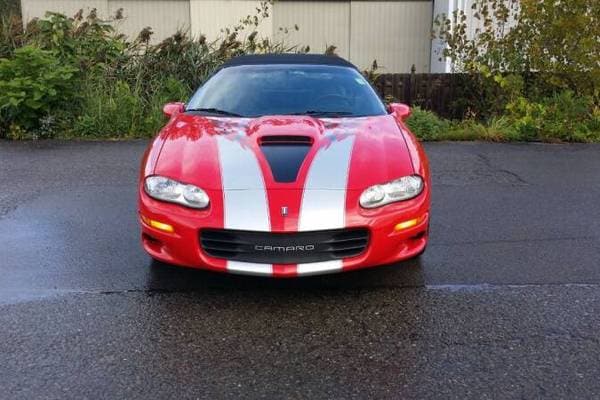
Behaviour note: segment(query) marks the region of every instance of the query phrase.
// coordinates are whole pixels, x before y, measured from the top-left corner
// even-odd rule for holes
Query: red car
[[[419,256],[427,246],[430,205],[430,176],[428,162],[422,147],[404,123],[410,112],[409,106],[392,103],[387,109],[369,83],[353,65],[339,57],[312,55],[254,55],[235,58],[221,67],[193,96],[187,105],[180,103],[167,104],[163,111],[171,119],[150,145],[143,158],[139,186],[139,206],[143,247],[153,258],[170,264],[233,273],[280,277],[291,277],[347,271],[397,262]]]

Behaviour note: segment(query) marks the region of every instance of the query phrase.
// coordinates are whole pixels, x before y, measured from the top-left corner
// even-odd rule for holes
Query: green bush
[[[0,125],[5,132],[11,126],[15,129],[20,128],[35,133],[43,124],[43,118],[50,116],[58,109],[69,106],[70,101],[74,99],[76,91],[75,68],[69,65],[65,65],[50,52],[31,46],[26,46],[16,50],[12,59],[0,59]]]
[[[588,96],[577,97],[570,91],[564,91],[553,96],[534,101],[529,100],[523,97],[519,97],[507,105],[507,116],[512,122],[522,140],[561,141],[588,142],[600,140],[599,112],[592,98]]]
[[[128,46],[125,38],[117,35],[110,21],[104,21],[99,19],[94,11],[84,18],[81,10],[75,17],[69,18],[62,14],[49,12],[44,19],[37,20],[28,27],[27,35],[30,42],[46,50],[52,51],[62,60],[75,64],[82,72],[97,75],[106,70],[111,70],[123,62],[127,61],[129,57],[125,52]]]
[[[307,51],[302,49],[258,36],[258,25],[269,16],[270,2],[261,2],[256,15],[246,17],[237,24],[224,30],[221,39],[209,43],[203,36],[194,39],[181,31],[154,46],[150,41],[152,33],[150,28],[143,29],[137,38],[131,40],[113,30],[113,22],[122,18],[122,10],[118,10],[113,19],[107,21],[99,19],[94,11],[85,17],[80,10],[73,18],[50,12],[45,18],[30,22],[24,32],[7,34],[10,39],[2,43],[4,29],[0,29],[0,49],[8,58],[4,74],[0,79],[12,91],[0,94],[0,136],[15,138],[47,137],[60,127],[60,136],[105,137],[147,137],[153,135],[164,122],[161,110],[165,102],[185,99],[221,64],[234,56],[251,53]],[[28,67],[50,70],[45,73],[26,70],[27,58],[39,58]],[[21,81],[9,73],[12,69],[29,78]],[[28,44],[15,53],[14,49],[24,44]],[[77,87],[78,96],[74,96],[73,87]],[[28,90],[23,90],[23,85],[29,85]]]
[[[235,56],[254,53],[305,52],[309,50],[258,37],[258,25],[269,16],[270,2],[261,2],[256,15],[245,18],[233,26],[223,29],[221,38],[210,43],[204,36],[193,38],[181,31],[157,44],[151,44],[152,30],[146,27],[133,41],[119,34],[113,28],[114,22],[122,18],[122,10],[118,11],[112,20],[100,20],[93,10],[87,17],[80,11],[72,18],[51,12],[45,18],[31,21],[24,30],[17,12],[0,13],[0,137],[19,139],[54,136],[95,138],[150,137],[165,123],[161,110],[164,102],[185,100],[222,63]],[[600,141],[600,114],[596,96],[581,97],[571,92],[548,90],[536,80],[547,81],[538,75],[494,74],[489,71],[478,75],[466,74],[459,76],[461,95],[452,107],[451,118],[467,119],[459,122],[443,119],[429,111],[416,107],[407,123],[421,140],[485,140]],[[377,77],[377,66],[375,62],[364,74],[373,80]],[[0,5],[9,3],[19,5],[16,0],[0,0]],[[417,99],[416,104],[428,105],[427,99]]]
[[[413,107],[411,115],[407,121],[407,124],[413,133],[422,140],[437,140],[447,134],[450,128],[450,122],[439,117],[433,112],[424,110],[419,107]]]
[[[556,92],[569,89],[581,94],[599,97],[600,70],[598,66],[598,49],[600,4],[599,0],[571,0],[567,1],[545,0],[526,1],[510,0],[472,0],[469,8],[455,10],[451,15],[437,14],[434,23],[433,35],[444,43],[444,49],[439,56],[449,58],[457,71],[476,72],[495,77],[501,77],[508,73],[525,76],[535,73],[545,86],[553,87]],[[473,19],[478,20],[476,35],[470,29]]]
[[[443,140],[480,140],[500,142],[511,141],[575,142],[600,142],[600,109],[595,106],[591,98],[574,96],[572,92],[564,92],[552,97],[544,98],[537,102],[533,102],[521,97],[508,104],[506,114],[498,117],[493,117],[484,122],[474,119],[469,119],[461,121],[451,121],[440,118],[432,112],[415,107],[412,114],[407,123],[411,130],[419,139],[428,141]]]

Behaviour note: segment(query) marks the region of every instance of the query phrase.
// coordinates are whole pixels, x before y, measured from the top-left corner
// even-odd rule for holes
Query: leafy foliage
[[[533,102],[522,97],[515,100],[508,105],[506,115],[491,118],[483,122],[473,119],[468,119],[460,121],[450,121],[439,117],[431,112],[415,107],[412,114],[407,123],[411,130],[422,140],[434,141],[441,140],[481,140],[501,142],[507,141],[578,142],[600,142],[600,109],[594,106],[592,97],[576,97],[572,92],[566,91],[549,98],[545,98],[539,102]]]
[[[145,27],[133,41],[121,35],[112,27],[124,15],[119,9],[111,20],[101,20],[94,10],[85,17],[81,11],[71,18],[51,12],[43,19],[31,21],[24,30],[18,12],[18,0],[0,0],[0,7],[10,3],[9,13],[0,12],[0,136],[16,139],[60,136],[75,137],[145,137],[153,135],[164,122],[161,110],[163,104],[170,101],[183,101],[220,65],[231,57],[243,54],[271,52],[308,52],[308,47],[288,46],[284,42],[259,37],[258,27],[270,12],[270,2],[262,2],[255,15],[249,15],[233,26],[224,28],[220,39],[210,42],[204,37],[192,38],[185,32],[179,32],[157,44],[152,44],[152,29]],[[484,24],[476,37],[467,36],[465,16],[458,14],[440,21],[438,34],[448,42],[447,54],[467,72],[458,86],[465,92],[452,108],[459,111],[451,118],[466,118],[460,122],[446,120],[417,107],[408,123],[417,135],[424,140],[487,140],[600,141],[600,114],[597,98],[597,55],[589,38],[597,40],[597,4],[586,0],[573,0],[575,9],[556,17],[561,28],[580,29],[561,38],[559,32],[534,15],[536,9],[547,17],[553,12],[549,7],[550,0],[541,0],[542,6],[531,0],[522,0],[522,8],[503,8],[498,0],[475,0],[475,10]],[[564,41],[575,40],[582,47],[562,60],[567,66],[558,65],[560,47],[574,49]],[[376,61],[364,74],[372,81],[377,81],[378,67]],[[538,31],[546,38],[524,38],[524,32]],[[540,53],[553,55],[549,60],[533,61]],[[325,52],[335,55],[335,45],[330,45]],[[510,21],[516,20],[523,25],[516,30]]]
[[[258,28],[264,19],[269,17],[271,2],[265,1],[260,3],[255,15],[249,15],[233,26],[224,28],[220,39],[210,42],[203,36],[193,40],[186,32],[179,32],[155,45],[151,44],[152,29],[146,28],[132,41],[116,32],[113,26],[124,15],[120,9],[111,20],[101,20],[94,9],[85,17],[81,11],[71,18],[57,13],[48,13],[44,19],[31,21],[23,32],[19,18],[15,17],[15,24],[5,19],[0,20],[0,55],[5,56],[0,76],[0,136],[15,138],[46,137],[60,131],[67,136],[111,137],[151,136],[164,122],[161,109],[164,102],[185,100],[217,67],[230,58],[242,54],[272,52],[303,52],[309,49],[295,46],[287,46],[282,42],[259,37]]]
[[[518,98],[507,105],[508,117],[514,121],[514,126],[520,137],[524,140],[563,141],[576,141],[580,142],[597,141],[600,135],[600,110],[593,106],[593,100],[589,97],[577,97],[570,91],[565,91],[538,102],[532,102],[523,97]]]
[[[447,45],[441,57],[448,57],[458,70],[481,77],[496,95],[495,101],[497,109],[487,117],[487,124],[462,123],[459,130],[474,129],[479,132],[475,137],[508,140],[577,141],[598,141],[600,137],[598,126],[598,106],[600,90],[600,61],[598,50],[600,39],[600,3],[596,0],[473,0],[470,10],[457,10],[451,16],[443,15],[436,17],[434,34]],[[469,25],[474,20],[477,26],[474,30]]]
[[[94,9],[85,19],[81,10],[72,18],[68,18],[61,14],[48,12],[45,19],[38,20],[29,26],[26,33],[30,43],[46,50],[52,51],[62,60],[73,63],[84,73],[92,73],[113,68],[121,62],[126,62],[127,56],[124,52],[129,46],[124,37],[116,35],[110,21],[103,21],[98,18]]]
[[[598,52],[600,40],[600,3],[596,0],[474,0],[470,10],[456,10],[451,16],[439,15],[435,22],[435,34],[447,45],[441,56],[450,58],[460,71],[477,72],[500,79],[508,73],[526,76],[534,72],[541,73],[546,83],[558,90],[569,89],[580,94],[598,96],[600,77],[600,62]],[[469,28],[470,15],[477,23],[477,28],[472,33]]]
[[[407,122],[410,129],[422,140],[435,140],[440,137],[443,137],[450,128],[450,122],[435,115],[433,112],[424,110],[417,106],[412,109],[412,113]]]
[[[53,53],[31,46],[25,46],[15,51],[13,58],[0,60],[0,111],[5,130],[7,125],[16,125],[24,129],[34,131],[41,126],[40,118],[51,114],[55,110],[66,104],[75,97],[75,87],[73,79],[76,69],[69,65],[64,65]]]

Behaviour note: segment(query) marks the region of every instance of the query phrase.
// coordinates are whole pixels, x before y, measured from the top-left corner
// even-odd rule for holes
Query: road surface
[[[135,188],[139,161],[146,142],[0,142],[0,399],[308,398],[313,399],[389,398],[401,399],[599,398],[600,390],[600,145],[493,144],[489,143],[433,143],[425,145],[433,168],[432,242],[421,261],[338,275],[284,281],[224,275],[152,264],[139,246]]]

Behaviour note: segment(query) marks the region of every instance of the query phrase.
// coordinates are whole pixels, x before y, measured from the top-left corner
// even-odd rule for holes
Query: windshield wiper
[[[242,115],[234,113],[229,111],[223,110],[216,108],[193,108],[191,109],[186,109],[186,113],[187,111],[194,112],[203,112],[220,115],[226,116],[237,117],[243,117]]]
[[[347,111],[337,111],[317,110],[309,110],[305,111],[292,113],[288,115],[299,115],[320,116],[325,116],[323,117],[332,116],[330,117],[339,116],[346,116],[353,115],[354,113]]]

